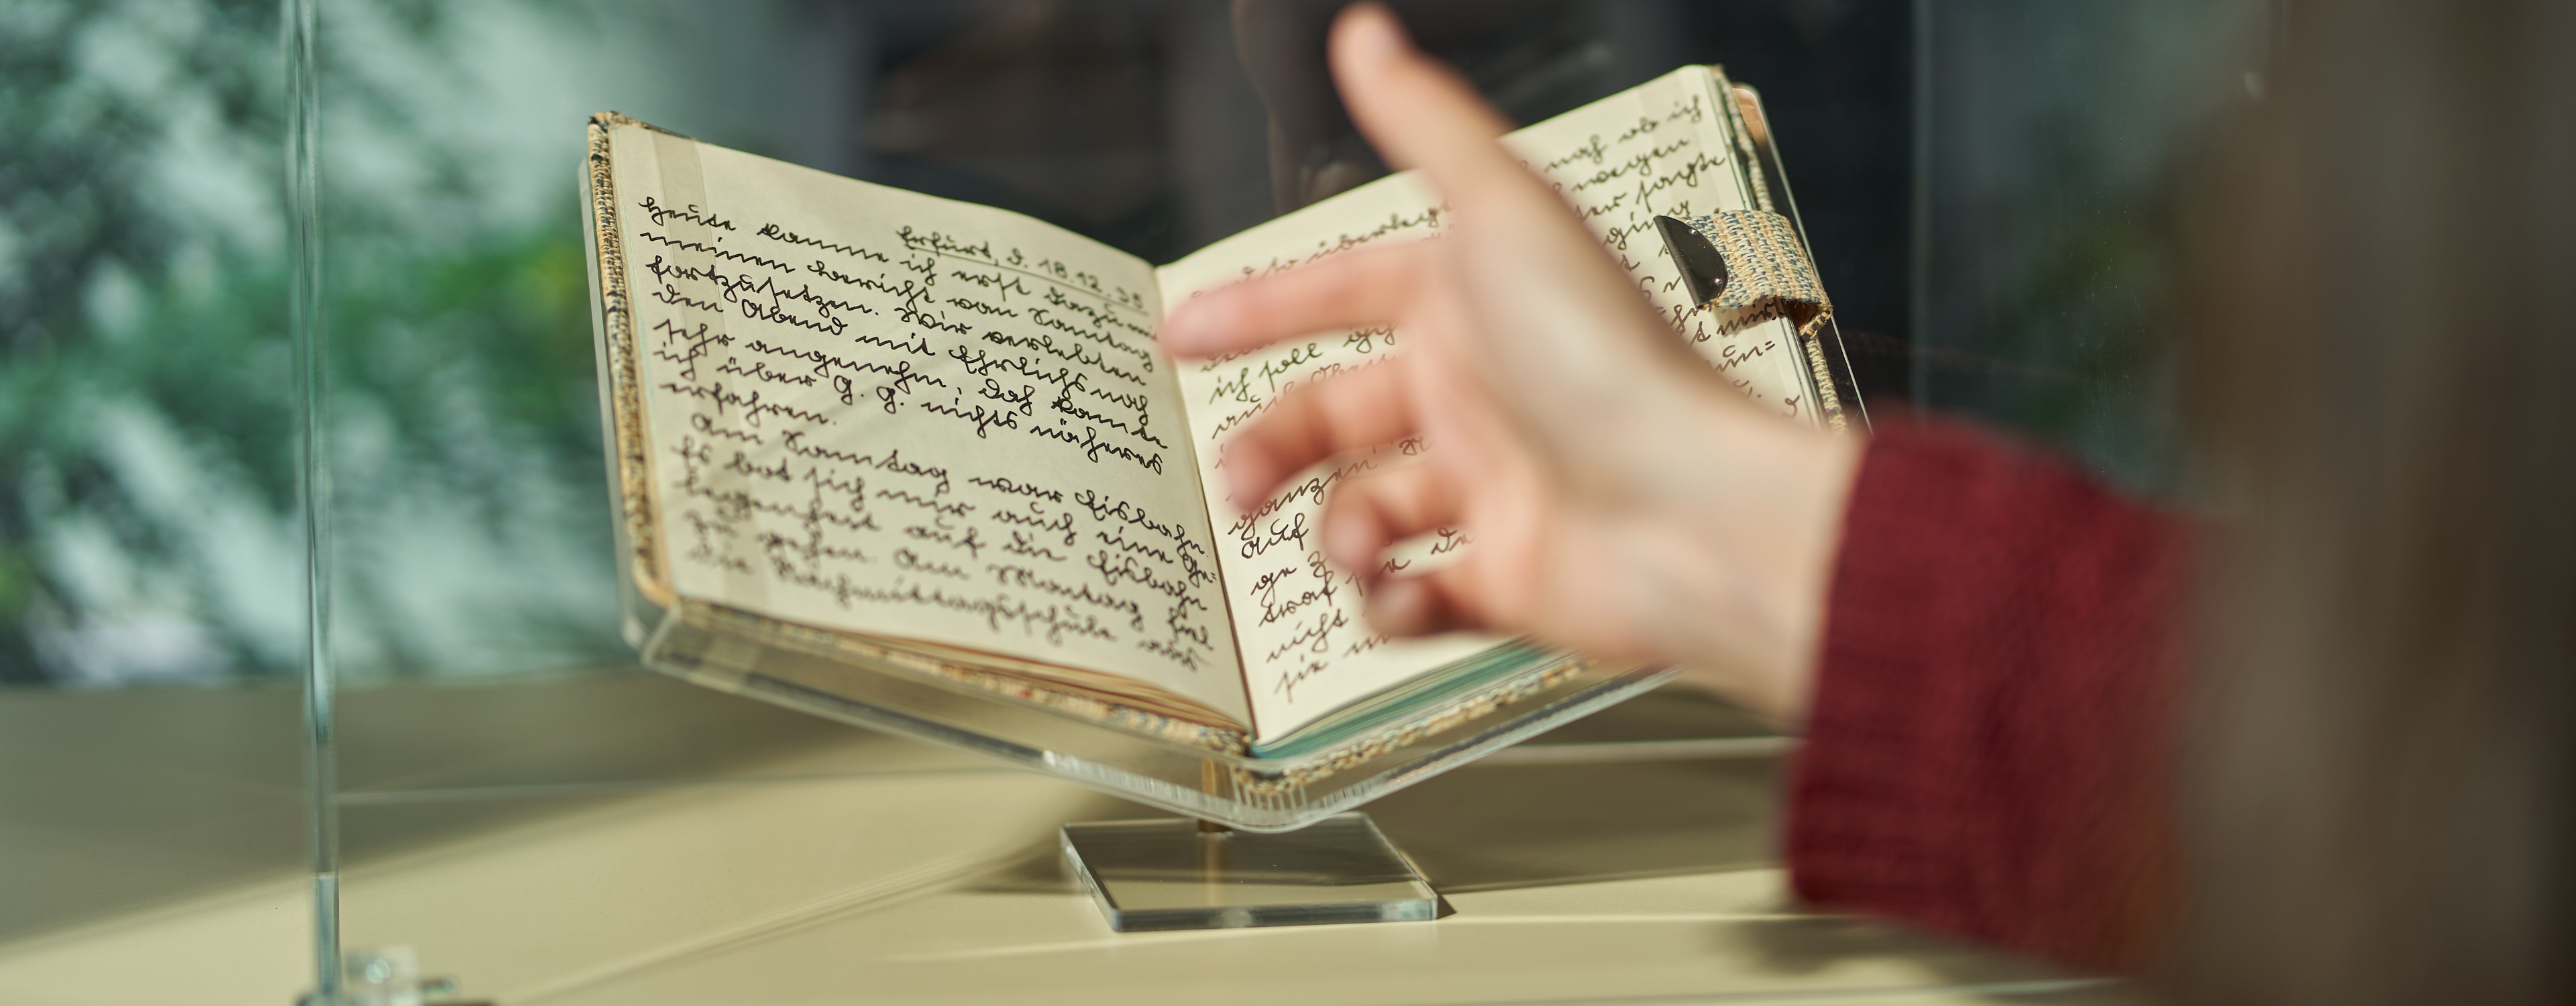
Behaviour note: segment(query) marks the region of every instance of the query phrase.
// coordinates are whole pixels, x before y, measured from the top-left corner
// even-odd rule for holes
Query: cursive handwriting
[[[1030,249],[1035,232],[974,233],[957,222],[905,220],[899,196],[865,216],[736,214],[711,173],[706,201],[674,207],[650,197],[635,202],[636,282],[658,428],[681,433],[655,456],[677,569],[721,576],[711,590],[780,617],[932,638],[1119,672],[1191,675],[1236,661],[1207,531],[1184,473],[1165,471],[1179,436],[1176,401],[1158,373],[1144,276],[1092,252]]]

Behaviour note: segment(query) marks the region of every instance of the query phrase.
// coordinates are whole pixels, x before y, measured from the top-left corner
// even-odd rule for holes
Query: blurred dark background
[[[579,674],[620,664],[575,179],[585,115],[613,108],[697,137],[858,177],[1032,213],[1158,262],[1384,172],[1333,102],[1321,55],[1331,0],[772,0],[742,3],[322,0],[319,45],[334,583],[333,651],[347,683],[496,680]],[[2165,492],[2174,477],[2165,333],[2171,213],[2209,123],[2261,93],[2259,0],[2103,5],[2014,0],[1397,0],[1405,20],[1519,122],[1536,121],[1689,63],[1718,63],[1765,94],[1793,189],[1874,413],[1912,404],[1967,413],[2072,452],[2095,470],[2142,491]],[[272,0],[13,0],[0,4],[0,489],[0,683],[81,688],[290,679],[305,632],[291,462],[278,5]]]
[[[1324,31],[1341,0],[1236,0],[1232,4],[1133,1],[901,7],[827,6],[854,35],[872,30],[878,63],[866,84],[865,111],[842,136],[817,138],[811,157],[839,171],[1026,212],[1095,235],[1158,262],[1387,172],[1341,111],[1324,65]],[[1842,322],[1900,343],[1905,329],[1912,72],[1911,10],[1899,4],[1811,0],[1754,3],[1666,0],[1401,0],[1393,4],[1426,48],[1453,62],[1514,121],[1531,124],[1688,64],[1716,63],[1765,92]],[[1865,390],[1895,397],[1911,393],[1903,353],[1866,357]]]

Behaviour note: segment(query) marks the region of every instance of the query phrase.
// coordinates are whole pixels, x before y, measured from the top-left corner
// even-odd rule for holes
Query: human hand
[[[1356,123],[1392,165],[1421,170],[1447,203],[1449,227],[1434,241],[1352,253],[1215,291],[1171,312],[1161,332],[1163,347],[1184,359],[1224,354],[1328,330],[1394,324],[1408,338],[1391,360],[1293,388],[1224,447],[1233,499],[1267,499],[1291,476],[1319,462],[1418,436],[1425,447],[1415,463],[1377,468],[1342,481],[1326,504],[1319,533],[1328,559],[1361,579],[1373,627],[1394,636],[1470,628],[1531,637],[1607,660],[1681,664],[1707,685],[1754,709],[1793,722],[1802,716],[1844,502],[1859,454],[1858,442],[1761,414],[1657,317],[1573,213],[1497,142],[1508,125],[1449,69],[1415,50],[1386,9],[1361,3],[1338,18],[1330,45],[1334,74]],[[1391,545],[1447,526],[1471,539],[1456,562],[1418,575],[1384,575],[1379,558]]]

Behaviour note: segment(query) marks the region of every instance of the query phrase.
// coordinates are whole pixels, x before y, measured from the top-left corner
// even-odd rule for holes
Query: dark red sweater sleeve
[[[1876,914],[2097,970],[2133,970],[2145,963],[2159,937],[2173,877],[2169,791],[2172,723],[2189,564],[2181,521],[2120,497],[2065,467],[1961,426],[1890,424],[1872,438],[1855,483],[1834,578],[1806,737],[1794,769],[1786,850],[1795,891],[1814,907]]]

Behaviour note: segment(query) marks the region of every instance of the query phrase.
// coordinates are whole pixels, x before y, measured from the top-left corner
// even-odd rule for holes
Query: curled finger
[[[1342,453],[1365,450],[1397,441],[1416,433],[1416,419],[1409,390],[1404,384],[1399,360],[1392,360],[1344,371],[1292,387],[1224,445],[1220,467],[1225,469],[1228,488],[1237,505],[1250,506],[1269,497],[1291,475]]]
[[[1401,638],[1457,631],[1498,631],[1484,614],[1488,607],[1484,598],[1487,580],[1471,554],[1454,563],[1424,573],[1383,578],[1368,586],[1365,616],[1372,629],[1387,636]]]
[[[1424,463],[1410,463],[1364,471],[1337,484],[1320,517],[1322,546],[1329,561],[1367,582],[1378,578],[1386,550],[1406,540],[1430,534],[1459,520],[1459,500],[1447,474]]]

